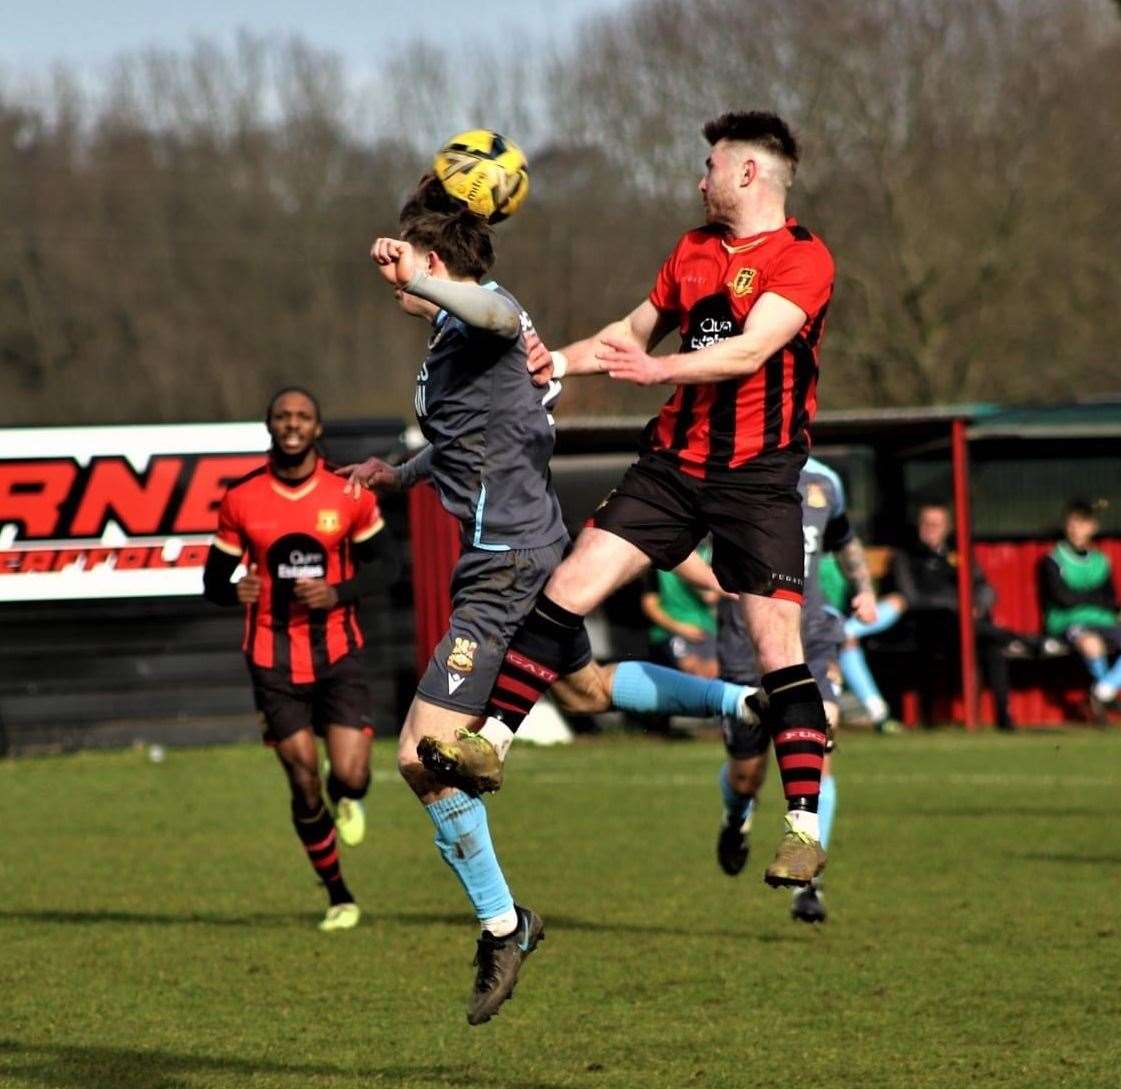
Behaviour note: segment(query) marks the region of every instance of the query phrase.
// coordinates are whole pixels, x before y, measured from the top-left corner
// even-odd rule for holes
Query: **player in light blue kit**
[[[852,601],[853,614],[867,623],[876,620],[876,600],[862,544],[848,523],[842,482],[836,473],[818,459],[810,457],[799,475],[798,489],[802,502],[805,561],[805,597],[802,615],[802,636],[807,663],[821,694],[831,732],[839,719],[837,659],[843,639],[843,619],[825,600],[817,573],[822,552],[834,552],[842,569],[856,591]],[[724,736],[729,759],[721,769],[720,782],[725,814],[718,836],[717,857],[722,870],[733,876],[744,870],[749,854],[749,832],[755,797],[764,782],[770,739],[765,730],[749,723],[724,720]],[[758,684],[758,669],[740,610],[722,602],[719,611],[718,650],[722,675],[745,684]],[[821,781],[819,812],[821,845],[828,847],[836,804],[836,784],[831,772],[831,736]],[[806,922],[823,922],[826,917],[819,876],[809,885],[793,890],[792,916]]]

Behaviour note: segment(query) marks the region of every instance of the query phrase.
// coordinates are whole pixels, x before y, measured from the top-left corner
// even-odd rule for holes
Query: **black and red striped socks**
[[[768,705],[764,720],[771,734],[788,810],[817,814],[821,777],[827,739],[827,722],[820,692],[808,667],[804,663],[770,672],[762,677],[762,686],[768,697]]]
[[[303,798],[293,797],[292,802],[292,818],[294,827],[315,872],[326,888],[330,904],[353,903],[354,899],[342,876],[339,855],[337,834],[332,817],[320,797],[314,809],[308,807]]]
[[[486,716],[500,721],[515,733],[538,700],[555,682],[561,669],[570,658],[573,644],[583,625],[583,617],[565,609],[549,598],[542,592],[526,620],[510,642],[486,708]]]

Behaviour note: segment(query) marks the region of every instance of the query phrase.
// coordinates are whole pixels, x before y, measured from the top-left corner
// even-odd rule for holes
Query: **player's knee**
[[[604,713],[612,709],[611,687],[613,670],[593,662],[590,666],[579,672],[579,684],[563,678],[556,683],[550,692],[562,712],[575,715],[587,715]]]
[[[840,710],[839,706],[836,702],[828,701],[824,701],[823,705],[824,707],[826,720],[830,728],[835,729],[838,727],[840,720]]]
[[[1086,632],[1079,636],[1078,641],[1078,646],[1081,653],[1085,656],[1093,658],[1104,656],[1105,652],[1104,640],[1096,633],[1090,632]]]
[[[316,809],[322,794],[322,786],[316,766],[300,763],[294,763],[286,766],[290,785],[293,796],[299,798],[310,809]]]

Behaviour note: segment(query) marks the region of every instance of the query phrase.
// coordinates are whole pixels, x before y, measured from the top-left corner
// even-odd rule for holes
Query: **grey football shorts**
[[[449,628],[434,651],[416,693],[429,703],[467,714],[482,715],[509,644],[570,544],[565,537],[554,544],[543,548],[497,552],[465,548],[454,570],[451,587],[452,611]],[[565,663],[560,675],[571,673],[588,664],[592,656],[586,632],[582,629],[569,662]]]

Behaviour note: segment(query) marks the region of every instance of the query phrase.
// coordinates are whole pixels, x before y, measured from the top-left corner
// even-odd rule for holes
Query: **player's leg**
[[[615,590],[641,574],[651,561],[637,546],[611,533],[590,525],[581,532],[572,550],[553,573],[528,616],[510,642],[486,710],[487,721],[481,734],[503,754],[518,728],[540,697],[555,683],[573,657],[584,630],[583,618]]]
[[[467,1011],[468,1022],[473,1025],[488,1021],[513,991],[522,962],[545,936],[541,918],[531,909],[515,905],[492,842],[485,806],[481,799],[439,782],[425,766],[417,749],[423,739],[451,740],[477,722],[477,715],[431,704],[419,695],[414,699],[399,739],[397,768],[425,808],[434,826],[436,847],[463,887],[481,927],[476,956],[476,976]]]
[[[322,796],[322,789],[318,771],[318,754],[314,736],[310,728],[305,727],[294,732],[275,743],[275,751],[288,779],[291,792],[291,812],[293,826],[314,871],[326,889],[330,907],[318,927],[325,931],[351,929],[360,919],[360,910],[342,875],[336,827]]]
[[[1095,677],[1092,693],[1095,702],[1103,709],[1117,702],[1121,689],[1121,654],[1116,658],[1111,667],[1107,665],[1109,651],[1121,645],[1121,626],[1095,630],[1087,633],[1096,643],[1095,649],[1099,651],[1095,668],[1101,675]]]
[[[366,817],[365,800],[370,784],[370,754],[374,731],[369,727],[356,727],[348,723],[331,722],[326,729],[326,744],[331,767],[326,784],[328,797],[334,809],[335,821],[342,842],[349,847],[357,846],[364,840],[366,832]]]
[[[840,688],[839,668],[836,663],[837,644],[827,645],[813,638],[812,632],[806,646],[807,662],[822,697],[829,730],[826,755],[823,762],[819,801],[820,842],[823,850],[828,850],[835,816],[837,796],[836,782],[832,772],[832,756],[834,745],[834,733],[840,721],[840,710],[838,699]],[[826,921],[827,913],[823,898],[823,878],[819,874],[806,886],[794,889],[792,893],[791,914],[794,919],[809,923],[818,923]]]
[[[613,709],[643,715],[678,715],[696,718],[728,716],[739,721],[758,721],[760,711],[756,687],[731,683],[720,679],[708,679],[646,661],[628,661],[606,664],[588,660],[586,664],[568,667],[551,688],[551,694],[563,712],[583,715],[603,713]]]
[[[325,887],[329,902],[327,914],[319,927],[324,930],[347,929],[357,924],[360,913],[354,898],[342,875],[335,825],[323,798],[318,766],[318,753],[312,728],[314,719],[314,685],[294,685],[278,671],[250,666],[256,703],[264,723],[264,741],[274,749],[289,784],[293,827],[316,875]]]
[[[906,598],[894,592],[877,601],[877,616],[875,621],[866,623],[851,615],[844,623],[845,640],[838,659],[846,684],[866,709],[877,731],[887,733],[899,732],[899,725],[890,718],[890,710],[867,663],[860,640],[867,636],[880,633],[895,625],[907,608]]]
[[[642,574],[652,564],[669,569],[684,561],[705,531],[696,520],[694,482],[650,458],[641,458],[628,470],[619,486],[597,510],[579,536],[570,555],[557,567],[526,619],[512,639],[488,705],[482,735],[500,750],[507,748],[514,733],[541,695],[570,667],[584,637],[583,618],[616,589]]]
[[[757,795],[765,780],[770,746],[769,733],[761,722],[747,723],[725,717],[723,724],[723,735],[728,758],[721,768],[719,780],[723,811],[716,847],[717,861],[723,871],[732,877],[738,874],[745,868],[749,855],[750,831]]]
[[[787,804],[786,829],[775,860],[764,875],[768,885],[806,885],[824,868],[825,854],[821,847],[818,814],[821,772],[827,737],[827,725],[821,696],[803,656],[800,637],[801,607],[797,601],[745,593],[741,598],[746,624],[757,654],[767,706],[764,720],[770,731]]]
[[[356,652],[345,656],[328,669],[316,687],[316,722],[325,724],[324,732],[330,768],[326,788],[340,839],[346,846],[357,846],[365,838],[366,824],[365,800],[370,784],[370,751],[375,731],[369,717],[371,696],[361,659]]]

